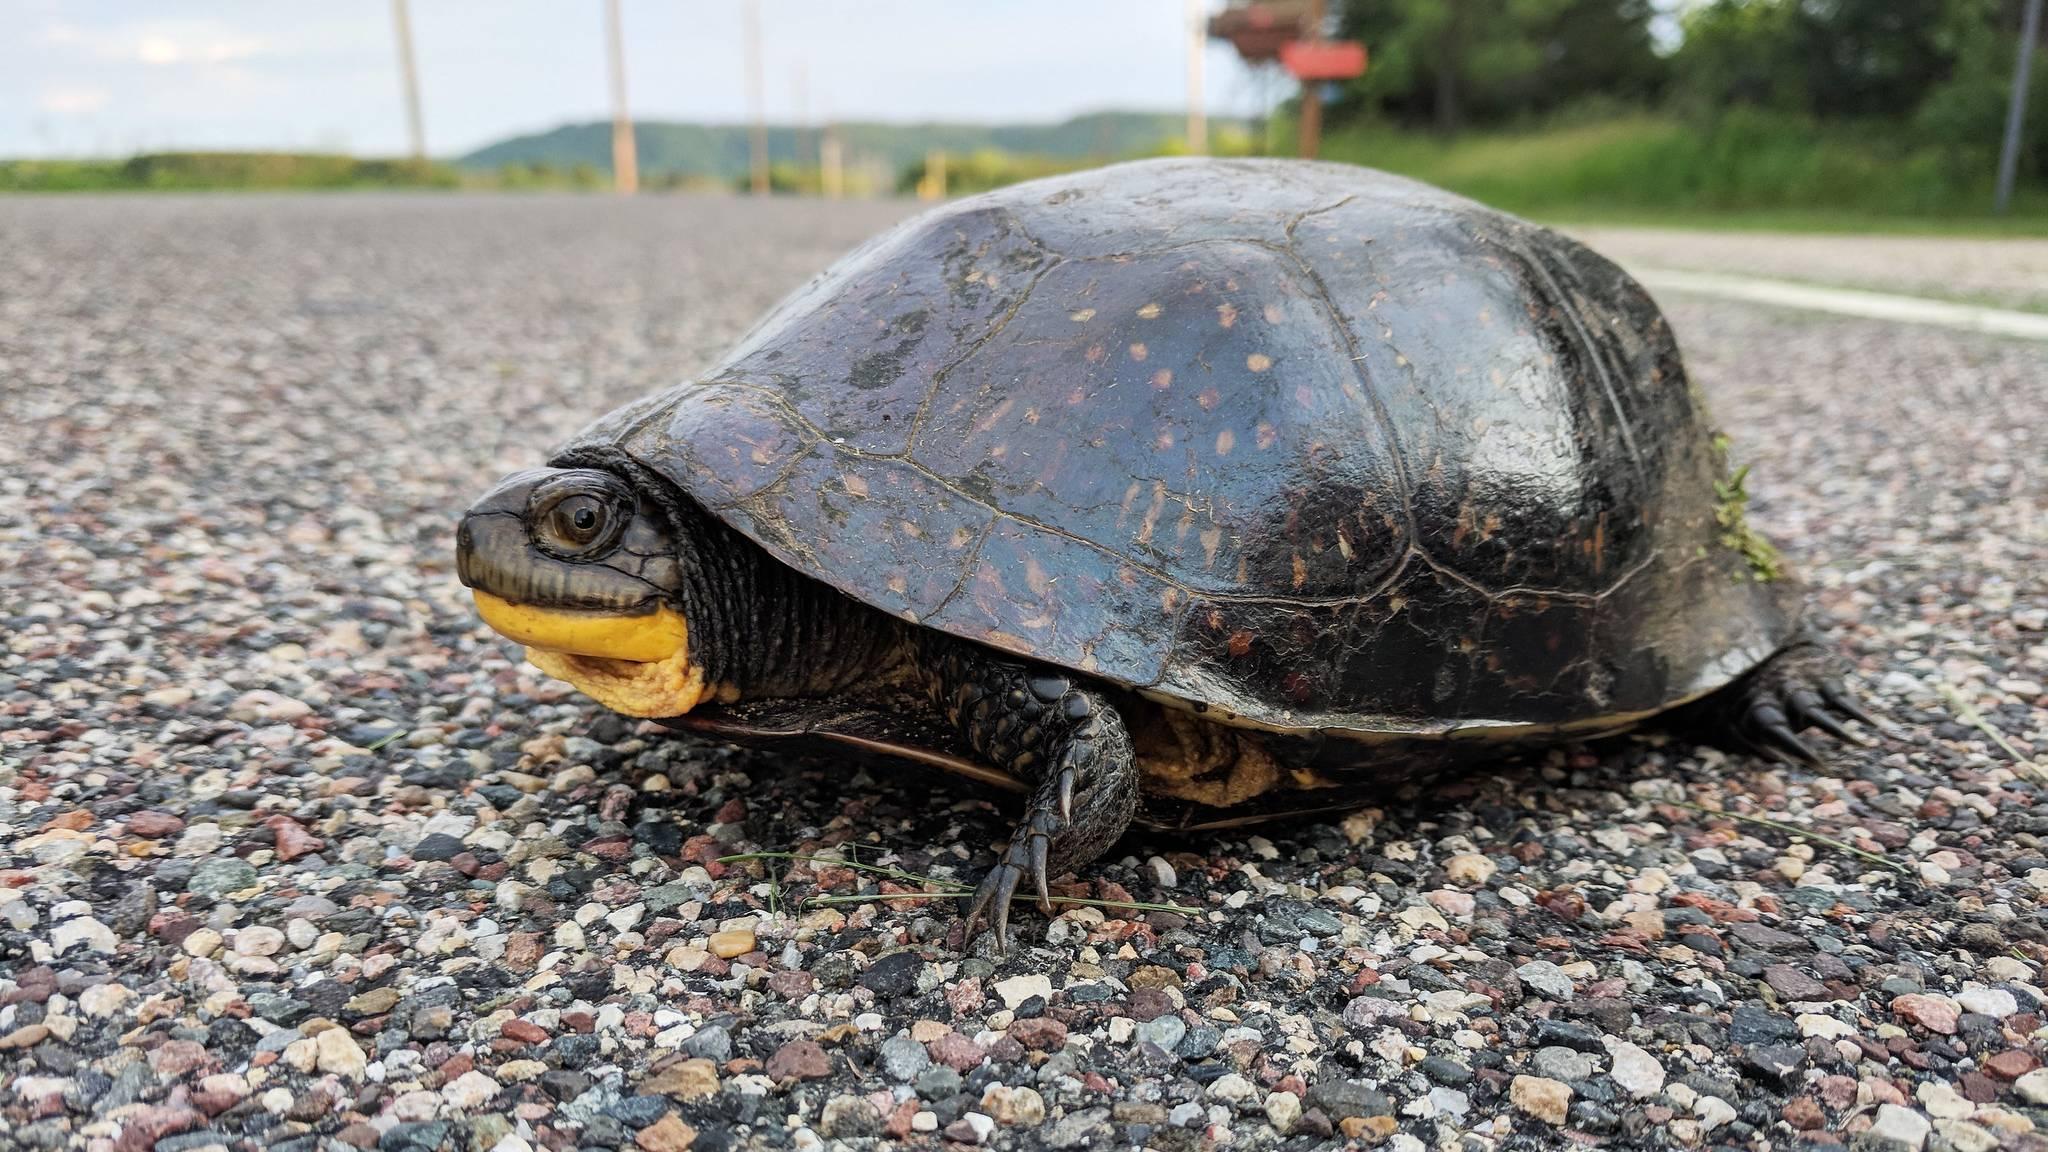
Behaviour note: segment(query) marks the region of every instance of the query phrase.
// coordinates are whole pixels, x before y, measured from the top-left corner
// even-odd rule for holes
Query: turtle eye
[[[551,492],[540,493],[530,520],[534,541],[543,551],[565,559],[594,559],[612,548],[623,533],[629,518],[630,504],[609,486],[573,484],[562,486]]]
[[[586,495],[575,495],[562,500],[551,512],[548,526],[559,542],[575,550],[581,550],[597,538],[608,517],[605,508],[593,497]]]

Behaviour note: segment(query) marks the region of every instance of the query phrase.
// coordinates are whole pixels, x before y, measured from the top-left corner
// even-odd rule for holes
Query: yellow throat
[[[527,661],[546,674],[565,681],[607,707],[627,715],[654,718],[685,714],[707,698],[734,699],[738,693],[729,686],[709,686],[703,668],[689,660],[688,629],[684,616],[663,604],[650,614],[622,615],[546,608],[512,603],[477,589],[473,594],[483,621],[500,634],[527,645]]]

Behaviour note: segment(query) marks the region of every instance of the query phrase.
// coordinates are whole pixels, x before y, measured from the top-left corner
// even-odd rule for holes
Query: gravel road
[[[374,1147],[386,1152],[867,1147],[1318,1147],[1345,1139],[1404,1151],[1595,1146],[2048,1147],[2048,1010],[2041,987],[2048,792],[1940,694],[1949,685],[2022,755],[2048,755],[2048,352],[2036,345],[1680,298],[1670,304],[1696,378],[1753,468],[1754,517],[1811,580],[1825,637],[1894,731],[1816,771],[1787,769],[1664,734],[1508,765],[1339,820],[1189,840],[1138,833],[1067,892],[1180,906],[1183,912],[1024,911],[1011,955],[967,951],[948,903],[843,899],[899,887],[849,863],[972,881],[1008,827],[1005,801],[836,763],[796,763],[660,736],[566,694],[478,626],[451,569],[452,518],[477,490],[593,416],[701,365],[778,295],[908,205],[514,197],[3,199],[0,204],[0,1146],[117,1152]],[[826,860],[718,862],[773,850]]]

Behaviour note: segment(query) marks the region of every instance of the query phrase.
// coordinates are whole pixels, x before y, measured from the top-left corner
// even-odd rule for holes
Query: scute
[[[865,246],[780,306],[714,371],[597,422],[576,441],[618,444],[787,563],[893,615],[1258,726],[1370,735],[1566,727],[1657,710],[1725,684],[1784,643],[1796,624],[1790,587],[1757,583],[1719,537],[1712,484],[1724,469],[1661,314],[1627,275],[1572,240],[1409,180],[1334,164],[1186,160],[1137,162],[1013,187],[932,212]]]

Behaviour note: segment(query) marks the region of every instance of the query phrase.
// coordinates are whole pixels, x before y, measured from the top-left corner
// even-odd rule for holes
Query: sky
[[[323,0],[315,5],[256,0],[11,0],[9,31],[0,37],[0,156],[102,156],[171,149],[281,149],[400,155],[406,144],[391,0]],[[1186,98],[1186,0],[761,0],[766,112],[772,122],[868,119],[1045,122],[1100,109],[1183,110]],[[428,148],[436,156],[458,155],[506,136],[609,116],[601,0],[410,0]],[[630,103],[637,118],[734,123],[747,117],[742,60],[743,0],[622,0]],[[1283,92],[1273,81],[1247,71],[1227,45],[1211,44],[1205,55],[1205,105],[1217,114],[1255,114]]]

